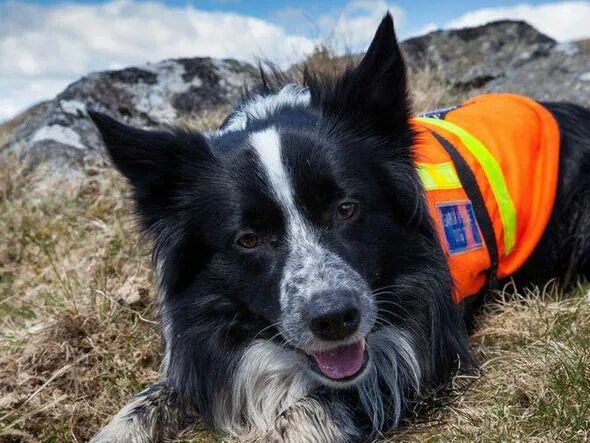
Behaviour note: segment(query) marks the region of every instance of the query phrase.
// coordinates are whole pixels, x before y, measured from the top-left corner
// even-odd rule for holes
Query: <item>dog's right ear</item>
[[[339,126],[342,119],[362,126],[364,130],[372,131],[380,135],[392,135],[407,132],[408,120],[410,114],[407,93],[406,68],[400,47],[397,40],[392,16],[388,12],[381,22],[366,53],[358,65],[345,71],[335,82],[326,82],[310,73],[306,73],[305,82],[309,86],[313,104],[320,108],[325,115],[332,116],[333,126]]]
[[[152,223],[144,218],[149,214],[162,213],[162,209],[170,209],[181,186],[192,179],[212,161],[211,151],[205,138],[197,133],[143,130],[126,125],[104,114],[96,112],[88,112],[98,129],[107,148],[108,153],[117,169],[126,177],[132,186],[138,206],[148,227]]]

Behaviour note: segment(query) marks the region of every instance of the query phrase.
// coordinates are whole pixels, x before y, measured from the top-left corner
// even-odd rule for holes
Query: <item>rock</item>
[[[169,60],[121,70],[93,73],[72,84],[54,99],[35,106],[12,130],[7,140],[0,148],[0,154],[15,153],[33,167],[42,163],[53,163],[52,168],[65,167],[67,173],[89,158],[103,158],[103,148],[96,129],[87,116],[88,109],[105,112],[128,123],[142,127],[154,127],[177,122],[201,112],[233,102],[239,98],[245,86],[250,83],[255,70],[251,65],[235,61],[203,58]]]
[[[410,39],[402,43],[408,64],[414,69],[431,68],[440,75],[443,81],[459,95],[472,95],[489,92],[510,92],[524,94],[539,100],[564,100],[590,106],[590,83],[587,76],[590,71],[590,46],[587,41],[560,44],[521,21],[499,21],[472,28],[438,31],[423,36]]]
[[[116,292],[116,299],[120,302],[130,307],[137,307],[146,305],[150,299],[148,286],[146,288],[146,282],[136,277],[130,277]]]
[[[496,92],[512,92],[526,95],[541,101],[566,101],[580,104],[584,106],[590,106],[590,84],[587,75],[590,70],[590,56],[577,52],[573,55],[569,52],[557,47],[544,57],[537,58],[522,66],[506,70],[504,77],[492,80],[481,87],[474,89],[471,93]]]
[[[517,21],[500,21],[477,27],[455,30],[435,31],[424,36],[406,40],[402,45],[410,65],[416,67],[427,66],[436,68],[444,80],[456,87],[465,88],[477,88],[494,79],[502,78],[505,74],[506,70],[525,63],[530,60],[548,54],[556,45],[556,41],[540,33],[526,23]]]
[[[208,112],[237,100],[244,86],[250,84],[255,73],[254,66],[232,60],[194,58],[172,60],[114,71],[93,73],[72,84],[54,99],[40,104],[12,121],[0,126],[0,153],[16,153],[31,166],[44,165],[38,169],[48,176],[61,167],[60,176],[80,174],[78,166],[90,158],[103,159],[103,148],[95,128],[87,116],[88,108],[103,111],[128,123],[143,127],[153,127],[186,120],[204,111]],[[482,26],[457,30],[438,31],[407,40],[401,44],[411,70],[431,68],[449,88],[449,97],[458,101],[466,96],[489,92],[512,92],[524,94],[540,100],[564,100],[590,106],[590,40],[560,44],[521,21],[499,21]],[[339,58],[341,63],[320,51],[315,57],[321,66],[331,71],[359,59],[360,55]]]

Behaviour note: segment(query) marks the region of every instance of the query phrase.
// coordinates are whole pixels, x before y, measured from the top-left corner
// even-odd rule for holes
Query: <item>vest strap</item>
[[[499,260],[498,248],[491,218],[484,203],[484,199],[480,190],[473,172],[464,159],[454,146],[445,138],[434,131],[430,130],[432,134],[449,155],[454,164],[461,183],[466,194],[473,206],[473,210],[479,226],[482,235],[485,241],[490,259],[490,267],[488,275],[488,287],[493,289],[497,287],[497,275]]]

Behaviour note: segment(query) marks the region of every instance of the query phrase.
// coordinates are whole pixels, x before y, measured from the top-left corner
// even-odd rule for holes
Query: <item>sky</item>
[[[158,61],[166,58],[199,56],[228,57],[249,61],[266,58],[282,66],[288,66],[309,54],[318,43],[326,43],[337,51],[358,51],[366,47],[386,10],[392,11],[400,40],[434,30],[477,25],[504,18],[527,20],[543,32],[560,41],[590,38],[590,1],[457,0],[453,1],[421,0],[368,0],[300,1],[272,0],[250,1],[238,0],[0,0],[0,121],[8,118],[41,100],[52,98],[70,83],[90,72]]]

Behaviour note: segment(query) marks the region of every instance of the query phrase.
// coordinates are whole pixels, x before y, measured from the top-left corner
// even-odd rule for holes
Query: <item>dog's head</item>
[[[143,227],[154,238],[155,256],[163,290],[163,316],[169,371],[177,371],[181,361],[194,359],[207,367],[200,372],[214,371],[207,361],[213,342],[218,350],[237,348],[260,338],[277,344],[298,357],[303,371],[330,387],[359,384],[371,369],[385,361],[411,373],[408,379],[419,380],[425,367],[440,357],[433,349],[448,331],[433,331],[442,321],[439,314],[450,307],[450,277],[431,225],[411,154],[413,138],[406,95],[406,71],[389,14],[381,24],[362,62],[333,81],[308,72],[305,86],[288,85],[276,91],[269,88],[244,100],[219,130],[204,135],[181,131],[153,132],[131,128],[100,114],[93,114],[113,161],[131,183]],[[226,352],[228,367],[233,354]]]

